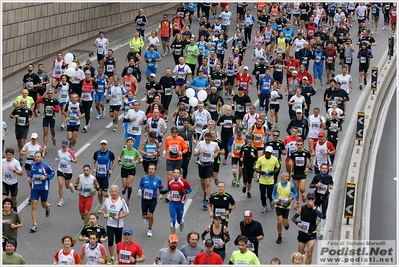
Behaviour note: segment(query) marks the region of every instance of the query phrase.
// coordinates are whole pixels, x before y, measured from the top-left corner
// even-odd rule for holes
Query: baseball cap
[[[131,45],[130,48],[135,48],[134,45]]]
[[[302,79],[308,80],[308,77],[306,76],[305,75]]]
[[[273,147],[269,146],[267,146],[265,150],[265,152],[267,152],[272,153],[273,151]]]
[[[297,71],[293,70],[295,71],[292,71],[292,74],[297,74]]]
[[[6,246],[8,244],[14,245],[12,246],[16,247],[16,244],[14,240],[7,240],[6,242]]]
[[[133,232],[131,228],[126,228],[123,230],[123,234],[127,233],[131,235],[133,234]]]
[[[173,234],[169,236],[169,242],[171,243],[178,242],[178,236],[174,234]]]
[[[86,64],[92,64],[92,62],[89,58],[86,62]]]
[[[298,109],[297,108],[296,113],[302,113],[302,109]]]
[[[203,72],[205,71],[201,68],[197,71],[199,72]]]
[[[244,66],[243,70],[244,69],[245,70],[249,70],[248,66]]]
[[[104,140],[101,140],[100,144],[104,144],[102,143],[108,144],[107,140],[103,139]]]
[[[151,72],[150,77],[156,77],[156,74],[152,73]]]
[[[253,213],[250,211],[248,210],[244,212],[244,218],[248,218],[253,217]]]
[[[214,244],[215,243],[211,240],[213,239],[206,239],[205,243],[205,247],[212,247]]]
[[[324,137],[325,135],[325,133],[321,131],[321,132],[318,133],[318,137]]]
[[[241,86],[237,88],[239,89],[237,90],[243,90],[245,89]]]
[[[133,72],[133,68],[129,67],[127,70],[131,72]]]
[[[256,109],[256,106],[254,105],[252,105],[248,108],[252,109],[252,108]]]
[[[261,60],[265,60],[265,57],[264,56],[260,56],[259,60],[260,59]]]
[[[315,199],[315,194],[311,192],[309,193],[308,193],[306,198],[308,199],[311,198]]]
[[[32,133],[31,138],[36,139],[38,139],[38,134],[36,133]]]
[[[154,44],[150,44],[149,47],[155,48],[155,45]]]
[[[242,132],[243,131],[242,127],[238,127],[236,130],[236,132]]]
[[[183,107],[180,107],[179,110],[180,111],[184,111],[187,110]]]
[[[61,142],[61,146],[65,146],[63,147],[68,146],[69,143],[68,140],[62,140]]]

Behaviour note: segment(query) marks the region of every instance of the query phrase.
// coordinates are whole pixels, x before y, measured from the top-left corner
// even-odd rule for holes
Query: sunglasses
[[[125,237],[126,235],[129,236],[132,234],[126,233],[123,234]]]
[[[170,133],[178,133],[178,131],[173,131]]]
[[[272,135],[275,137],[279,137],[279,135]]]
[[[309,200],[315,200],[315,198],[306,198]]]

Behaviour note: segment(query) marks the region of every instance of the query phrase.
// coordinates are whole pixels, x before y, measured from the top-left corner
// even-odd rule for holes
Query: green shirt
[[[128,169],[133,169],[136,167],[135,160],[136,157],[140,156],[140,153],[134,148],[133,147],[131,151],[128,150],[128,148],[123,148],[121,152],[122,158],[121,157],[122,166],[123,168]]]
[[[2,264],[5,265],[20,265],[25,264],[25,262],[22,256],[22,255],[19,254],[14,252],[15,253],[8,254],[8,253],[4,251],[2,255]]]
[[[259,259],[258,258],[254,252],[248,250],[244,253],[241,253],[240,250],[237,250],[232,253],[230,260],[233,264],[238,265],[260,265]]]
[[[27,96],[26,100],[27,102],[27,108],[30,109],[31,109],[33,104],[35,104],[35,103],[34,99],[31,96]],[[21,100],[24,97],[21,95],[19,96],[17,96],[17,97],[13,103],[17,105],[19,105]]]
[[[185,52],[187,56],[186,57],[186,64],[190,64],[195,65],[197,64],[197,57],[194,55],[199,55],[199,50],[198,46],[194,44],[194,45],[189,44],[184,48],[184,52]]]

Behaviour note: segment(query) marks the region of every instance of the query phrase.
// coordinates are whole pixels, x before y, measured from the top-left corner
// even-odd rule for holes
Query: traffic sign
[[[376,67],[372,67],[371,78],[371,89],[372,91],[376,91],[377,90],[377,86],[378,72],[378,68]]]
[[[357,126],[356,133],[356,140],[358,141],[362,141],[363,139],[364,120],[365,113],[363,112],[358,112]]]
[[[344,214],[344,218],[349,219],[353,219],[354,202],[355,196],[355,189],[356,185],[351,183],[347,183],[346,192],[346,197]]]

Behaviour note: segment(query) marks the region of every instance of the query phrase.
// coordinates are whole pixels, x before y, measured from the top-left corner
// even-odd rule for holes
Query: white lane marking
[[[29,197],[27,198],[17,207],[17,211],[20,213],[23,208],[28,204]]]
[[[113,122],[109,123],[106,127],[107,128],[111,128],[113,126]],[[122,119],[124,116],[124,114],[120,114],[118,118],[118,121]]]
[[[192,202],[192,199],[187,199],[185,204],[184,207],[184,211],[182,219],[184,219],[184,217],[188,209]],[[176,224],[175,228],[177,229],[180,225],[177,223]]]
[[[85,149],[91,145],[91,143],[87,143],[75,153],[75,156],[77,156],[82,153]]]

